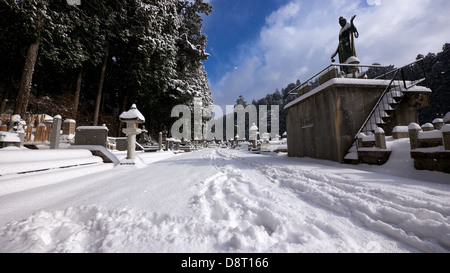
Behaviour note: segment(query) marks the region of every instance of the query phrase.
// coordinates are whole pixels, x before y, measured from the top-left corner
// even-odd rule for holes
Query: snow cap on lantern
[[[126,111],[122,113],[119,117],[120,120],[126,122],[133,121],[136,123],[141,123],[145,122],[145,118],[140,112],[137,108],[135,104],[133,104],[130,109],[129,111]]]

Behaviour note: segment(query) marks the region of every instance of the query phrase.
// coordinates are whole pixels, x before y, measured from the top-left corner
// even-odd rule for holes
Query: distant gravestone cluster
[[[0,147],[14,146],[19,147],[24,146],[34,148],[38,145],[50,145],[49,148],[54,149],[59,148],[59,143],[72,143],[75,135],[75,121],[71,119],[67,119],[63,121],[60,115],[53,117],[44,114],[38,115],[30,115],[23,119],[18,115],[2,114],[0,118]]]

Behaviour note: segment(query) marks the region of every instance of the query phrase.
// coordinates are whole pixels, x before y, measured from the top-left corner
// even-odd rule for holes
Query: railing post
[[[382,128],[378,127],[377,128],[375,131],[375,147],[382,149],[386,149],[387,148],[385,136],[385,132]]]
[[[428,87],[428,83],[426,75],[426,71],[425,66],[424,59],[421,59],[422,68],[423,72],[423,77],[425,80],[425,87]]]
[[[401,72],[403,83],[406,91],[407,87],[404,73],[404,68],[401,68]]]

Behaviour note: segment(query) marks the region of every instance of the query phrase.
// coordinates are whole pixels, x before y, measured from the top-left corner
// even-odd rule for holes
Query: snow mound
[[[160,241],[176,239],[167,235],[176,229],[176,220],[163,215],[154,214],[150,215],[144,212],[135,212],[124,209],[110,211],[95,205],[75,208],[71,207],[61,211],[38,211],[25,220],[12,222],[0,230],[0,243],[2,252],[72,252],[76,253],[91,252],[133,252],[137,250],[152,248],[155,252]]]
[[[0,176],[10,174],[22,173],[69,167],[103,163],[102,158],[95,156],[93,156],[91,152],[87,150],[31,150],[18,148],[14,149],[10,148],[11,149],[0,149]]]

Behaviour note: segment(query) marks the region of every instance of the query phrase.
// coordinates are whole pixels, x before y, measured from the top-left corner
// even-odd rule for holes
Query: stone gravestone
[[[76,121],[72,119],[66,119],[63,123],[62,125],[63,135],[71,135],[75,134],[76,126]]]
[[[75,145],[97,145],[105,147],[107,146],[108,128],[105,126],[80,126],[76,128],[75,141]]]

